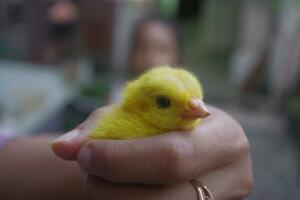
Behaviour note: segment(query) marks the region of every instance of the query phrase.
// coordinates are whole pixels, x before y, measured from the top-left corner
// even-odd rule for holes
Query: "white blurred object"
[[[300,79],[300,15],[299,8],[300,10],[300,5],[299,1],[287,0],[282,2],[282,9],[280,17],[278,32],[275,42],[273,50],[271,53],[269,69],[269,77],[268,77],[270,92],[270,99],[276,103],[274,104],[279,104],[282,100],[285,95],[295,90]]]
[[[71,99],[74,94],[74,90],[65,83],[63,74],[55,68],[51,71],[51,67],[40,69],[42,68],[29,64],[19,63],[7,61],[0,61],[0,130],[9,130],[17,135],[25,135],[39,128],[40,125],[44,123],[54,115]]]
[[[126,79],[124,72],[128,71],[128,61],[131,49],[131,45],[132,40],[131,36],[134,25],[138,20],[140,18],[150,12],[153,7],[153,1],[145,0],[136,1],[132,0],[125,1],[115,1],[116,5],[116,10],[114,18],[115,19],[114,23],[112,41],[111,64],[114,70],[114,78],[111,85],[111,92],[109,96],[110,102],[115,103],[120,101],[125,83],[124,79]]]
[[[269,11],[267,6],[264,1],[251,0],[246,2],[243,6],[241,19],[240,24],[241,28],[240,29],[238,44],[233,55],[232,60],[231,79],[234,86],[241,88],[249,78],[256,69],[261,59],[264,55],[264,51],[269,42],[270,23],[271,20]]]

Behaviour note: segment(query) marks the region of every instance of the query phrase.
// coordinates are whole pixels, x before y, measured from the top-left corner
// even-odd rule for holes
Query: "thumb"
[[[51,147],[55,154],[63,159],[68,160],[75,160],[78,152],[81,146],[83,145],[87,138],[86,134],[82,134],[80,129],[77,128],[61,136],[52,142]]]
[[[104,108],[99,108],[94,111],[88,118],[74,129],[71,131],[65,134],[53,141],[51,145],[52,149],[56,155],[66,160],[75,160],[77,156],[77,154],[82,145],[87,141],[89,137],[88,136],[92,127],[93,127],[96,122],[96,120],[100,118],[103,112],[110,108],[108,107],[102,107]]]

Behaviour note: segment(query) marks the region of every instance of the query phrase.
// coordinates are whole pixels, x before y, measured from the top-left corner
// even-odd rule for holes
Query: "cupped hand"
[[[90,175],[88,180],[95,180],[86,182],[89,186],[89,191],[98,191],[97,186],[108,184],[109,187],[125,189],[132,186],[124,184],[148,184],[171,185],[162,187],[173,187],[186,186],[188,180],[198,177],[204,184],[208,186],[216,197],[216,199],[239,198],[249,195],[252,187],[252,175],[250,151],[248,141],[241,127],[230,117],[225,113],[213,107],[209,107],[211,114],[200,126],[189,132],[173,132],[151,137],[127,140],[91,140],[88,136],[91,128],[95,121],[107,108],[98,109],[84,122],[72,131],[53,142],[52,147],[55,153],[63,159],[72,160],[77,159],[80,164]],[[103,184],[94,184],[96,181]]]

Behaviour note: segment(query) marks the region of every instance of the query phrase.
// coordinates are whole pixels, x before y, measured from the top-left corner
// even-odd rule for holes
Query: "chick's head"
[[[162,67],[158,67],[151,70],[142,75],[137,79],[129,83],[125,89],[122,103],[121,104],[122,108],[137,115],[142,120],[146,123],[163,131],[188,130],[193,128],[201,122],[201,119],[209,115],[208,111],[203,102],[203,93],[201,85],[195,76],[185,70],[177,68],[173,68],[166,66]]]

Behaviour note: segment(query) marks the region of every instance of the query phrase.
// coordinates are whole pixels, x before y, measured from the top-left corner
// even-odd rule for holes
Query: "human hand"
[[[168,197],[172,197],[172,193],[184,197],[190,195],[197,196],[190,190],[194,190],[187,181],[197,177],[206,185],[210,188],[216,199],[238,199],[249,195],[252,187],[252,175],[250,151],[248,142],[241,127],[231,118],[223,112],[210,106],[211,116],[204,120],[203,124],[188,133],[178,132],[174,132],[151,137],[128,140],[87,140],[90,128],[96,117],[101,116],[103,109],[97,110],[91,117],[70,133],[55,141],[52,146],[57,155],[65,159],[72,160],[76,158],[81,165],[90,175],[86,176],[85,187],[90,195],[93,194],[110,196],[112,200],[117,194],[124,198],[127,195],[139,194],[144,196],[148,193],[152,195],[157,194],[168,193]],[[139,184],[153,184],[166,185],[154,189],[148,186],[134,185],[128,185],[128,183]],[[100,188],[107,188],[104,194]],[[165,193],[161,191],[170,191]],[[137,196],[140,200],[141,196]]]

